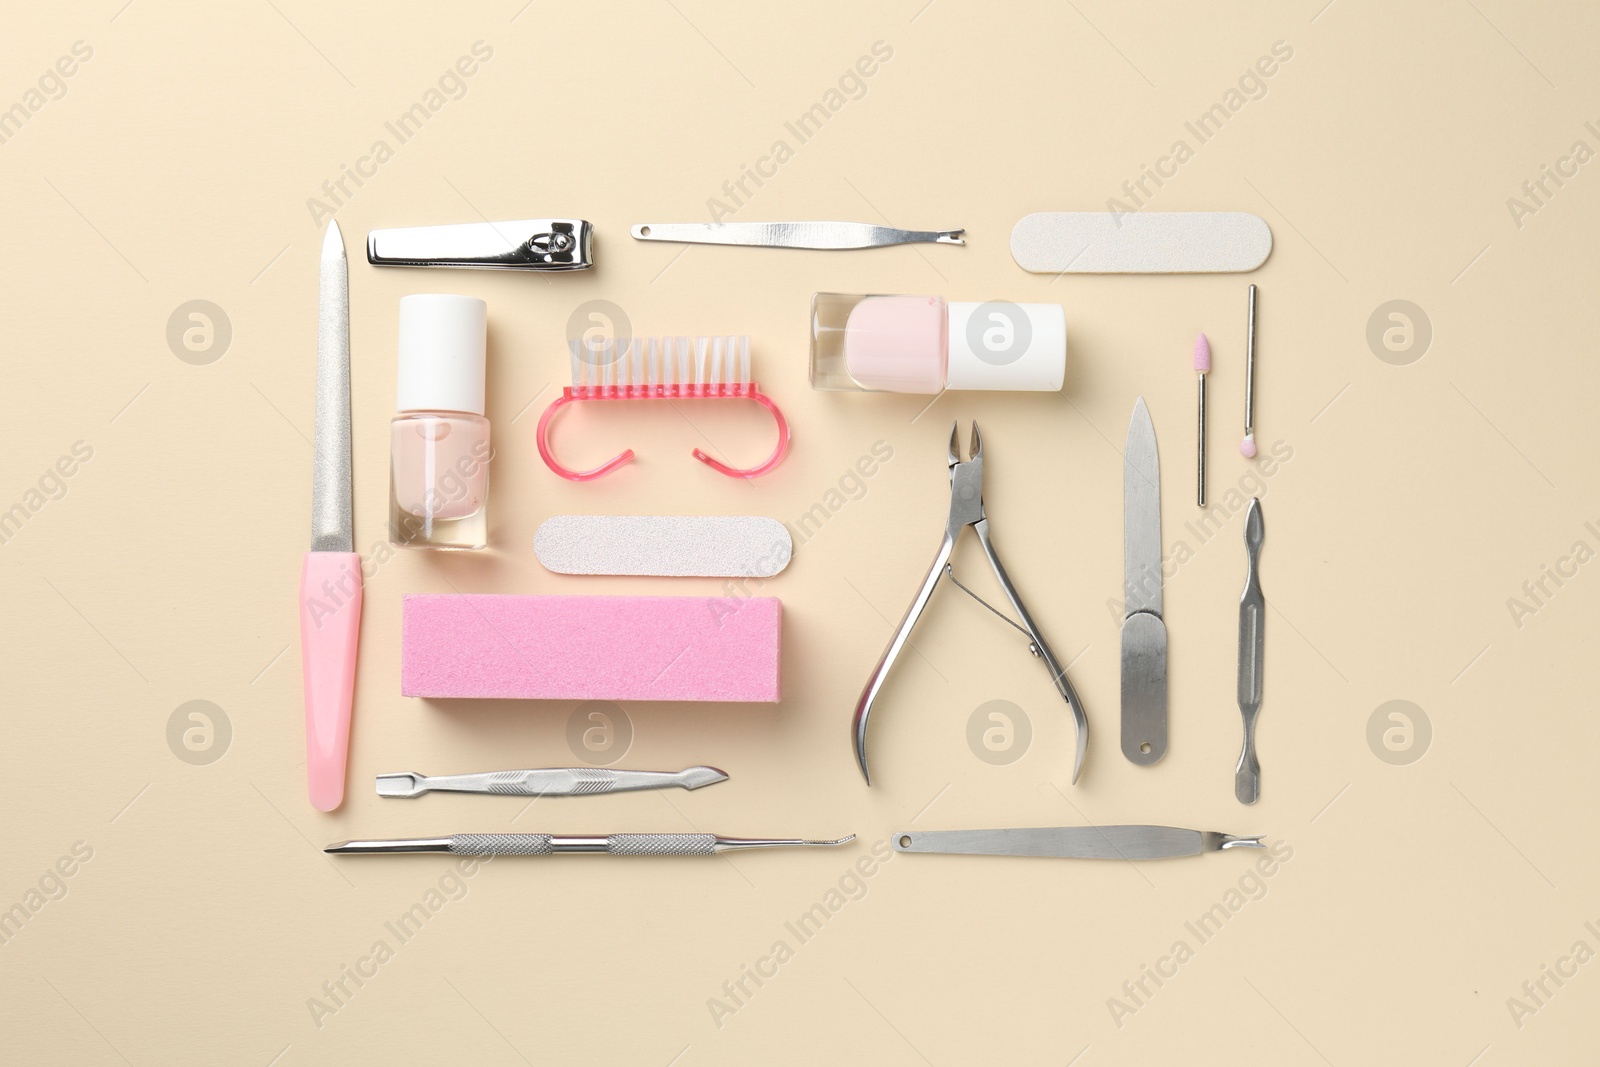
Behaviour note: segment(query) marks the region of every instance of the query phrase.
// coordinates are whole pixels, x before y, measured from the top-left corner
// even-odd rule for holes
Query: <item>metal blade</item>
[[[641,240],[704,244],[837,250],[855,249],[911,243],[933,243],[964,244],[964,230],[938,231],[911,231],[870,224],[842,222],[807,221],[803,222],[737,223],[692,223],[640,224],[631,228],[632,236]]]
[[[1162,610],[1161,542],[1158,452],[1153,424],[1144,400],[1141,396],[1136,402],[1128,429],[1124,458],[1124,539],[1126,616],[1146,610],[1160,616]]]
[[[1191,856],[1207,850],[1204,835],[1196,830],[1150,825],[1097,826],[933,831],[908,831],[893,836],[896,851],[929,853],[1138,860]]]
[[[316,383],[316,411],[313,448],[312,552],[354,552],[352,500],[348,268],[342,236],[335,221],[329,222],[321,255]]]

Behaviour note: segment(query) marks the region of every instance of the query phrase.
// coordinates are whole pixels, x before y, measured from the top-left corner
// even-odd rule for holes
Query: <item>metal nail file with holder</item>
[[[1163,612],[1159,463],[1153,423],[1142,396],[1135,403],[1124,454],[1124,574],[1125,616],[1121,633],[1121,748],[1131,762],[1145,766],[1158,762],[1167,752],[1167,635]]]
[[[978,425],[973,424],[969,459],[960,459],[959,424],[952,422],[948,458],[951,486],[951,501],[945,531],[933,563],[908,610],[864,688],[855,710],[852,731],[856,758],[864,779],[870,784],[866,739],[871,712],[893,667],[940,580],[947,575],[955,585],[1029,638],[1029,651],[1044,662],[1057,689],[1075,718],[1076,742],[1072,779],[1075,784],[1082,770],[1088,739],[1088,722],[1079,699],[1061,665],[1028,612],[1002,564],[991,539],[983,498],[983,447]],[[962,531],[972,527],[1007,599],[1021,621],[1016,623],[978,597],[956,579],[949,561]]]

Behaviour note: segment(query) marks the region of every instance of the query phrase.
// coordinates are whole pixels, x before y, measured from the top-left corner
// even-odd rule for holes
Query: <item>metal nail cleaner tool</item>
[[[1259,499],[1253,497],[1245,520],[1245,540],[1248,564],[1245,589],[1241,597],[1239,628],[1238,703],[1243,720],[1244,742],[1236,768],[1235,796],[1243,804],[1256,803],[1260,793],[1260,769],[1255,747],[1255,727],[1262,700],[1262,680],[1264,633],[1264,599],[1259,581],[1259,557],[1264,538],[1264,527]]]
[[[374,265],[548,271],[588,270],[593,264],[591,223],[574,219],[535,219],[375,230],[369,232],[367,247],[368,262]]]
[[[432,791],[442,791],[524,796],[558,796],[591,795],[679,787],[690,790],[725,781],[730,776],[716,767],[694,766],[679,772],[663,772],[580,767],[515,770],[429,777],[411,771],[376,776],[376,788],[379,796],[410,798]]]
[[[1259,837],[1242,837],[1216,832],[1150,825],[1096,826],[933,831],[906,831],[893,836],[895,850],[902,852],[1093,859],[1145,860],[1184,857],[1237,848],[1266,848]]]
[[[1143,397],[1136,401],[1124,451],[1124,503],[1125,617],[1121,632],[1121,745],[1124,756],[1136,764],[1149,765],[1161,760],[1167,750],[1167,635],[1163,619],[1159,465],[1154,428]]]
[[[680,243],[832,250],[846,250],[916,243],[964,244],[964,230],[932,231],[913,231],[863,223],[806,221],[761,223],[725,222],[642,224],[632,226],[631,235],[638,240]]]
[[[937,555],[916,596],[864,688],[856,708],[852,728],[855,753],[864,778],[871,784],[865,745],[870,713],[894,664],[931,597],[941,577],[948,576],[957,587],[1028,637],[1030,652],[1044,661],[1055,685],[1073,714],[1076,731],[1076,747],[1072,780],[1076,784],[1083,764],[1090,729],[1081,702],[1064,671],[1022,602],[992,544],[982,496],[983,474],[982,442],[976,421],[972,427],[970,460],[960,460],[958,423],[952,422],[948,458],[951,487],[951,503],[945,531]],[[972,526],[1005,595],[1021,621],[1016,623],[963,586],[955,577],[949,561],[962,530]]]
[[[437,838],[382,840],[352,840],[329,845],[324,852],[335,854],[447,853],[469,856],[537,856],[591,853],[625,856],[703,856],[738,850],[777,847],[825,847],[841,845],[853,840],[854,834],[834,840],[727,838],[705,833],[646,833],[640,834],[582,835],[519,834],[460,834]]]

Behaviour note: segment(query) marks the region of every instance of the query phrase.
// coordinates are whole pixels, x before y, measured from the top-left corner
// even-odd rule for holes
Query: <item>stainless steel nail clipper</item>
[[[982,443],[977,424],[973,423],[969,460],[960,459],[958,423],[952,423],[948,459],[951,488],[951,503],[945,531],[937,555],[918,592],[867,683],[855,709],[852,728],[854,749],[862,775],[871,785],[865,744],[872,708],[941,577],[948,576],[955,585],[1029,638],[1029,651],[1042,660],[1075,719],[1076,745],[1072,779],[1075,784],[1082,769],[1088,738],[1088,722],[1079,699],[1060,664],[1025,607],[1000,560],[992,543],[982,497],[983,475]],[[1005,595],[1021,622],[1015,622],[980,598],[955,579],[950,560],[958,538],[966,527],[972,527]]]
[[[368,262],[374,265],[519,270],[547,272],[589,269],[593,265],[591,224],[581,219],[533,219],[374,230],[369,233],[367,246]]]

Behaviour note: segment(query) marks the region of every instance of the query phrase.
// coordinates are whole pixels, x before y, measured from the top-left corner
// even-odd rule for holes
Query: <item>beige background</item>
[[[1518,627],[1506,602],[1575,548],[1600,548],[1593,453],[1596,163],[1516,223],[1506,201],[1581,141],[1600,149],[1592,9],[1507,3],[1216,5],[821,3],[786,9],[698,0],[604,5],[185,5],[107,0],[14,12],[0,41],[7,108],[80,40],[94,53],[0,150],[7,425],[0,502],[31,513],[0,549],[0,593],[8,606],[0,907],[39,905],[0,948],[5,1062],[301,1064],[392,1061],[952,1064],[968,1062],[1574,1063],[1592,1059],[1600,964],[1588,963],[1536,1005],[1521,989],[1596,935],[1594,629],[1600,564],[1586,563]],[[779,708],[632,706],[628,767],[723,766],[733,780],[705,791],[542,802],[444,796],[381,802],[372,775],[568,764],[570,704],[427,705],[398,696],[398,602],[405,591],[717,593],[719,583],[556,578],[529,550],[538,522],[563,511],[801,514],[844,499],[769,591],[785,600],[785,699]],[[318,228],[307,205],[479,40],[494,54],[336,213],[352,249],[357,544],[367,554],[383,540],[397,298],[412,291],[470,292],[491,304],[494,551],[472,558],[401,555],[368,581],[348,803],[331,817],[305,803],[295,586],[308,523]],[[1070,324],[1070,380],[1061,396],[850,397],[811,393],[805,379],[805,305],[818,288],[1062,302]],[[760,378],[795,421],[791,458],[756,485],[722,480],[687,457],[696,442],[741,459],[767,446],[752,414],[644,408],[563,431],[575,462],[635,446],[637,465],[592,486],[561,483],[536,458],[532,422],[560,381],[567,320],[589,300],[615,301],[639,333],[749,332]],[[1052,278],[1023,274],[1006,251],[1010,226],[1032,210],[1101,209],[1278,43],[1294,55],[1150,201],[1152,209],[1258,212],[1277,239],[1268,265],[1250,276]],[[985,426],[993,532],[1019,585],[1074,677],[1094,726],[1086,774],[1070,786],[1070,720],[1015,633],[952,590],[940,592],[874,723],[875,787],[862,786],[845,737],[853,700],[934,550],[947,499],[943,442],[954,418]],[[1240,515],[1203,546],[1192,535],[1193,334],[1214,340],[1214,492],[1253,484],[1239,456],[1245,285],[1261,287],[1258,432],[1294,453],[1264,485],[1268,618],[1263,801],[1245,810],[1231,796]],[[1136,394],[1153,409],[1163,458],[1165,542],[1197,549],[1168,582],[1173,747],[1156,769],[1133,768],[1117,752],[1120,444]],[[1258,881],[1249,854],[1131,864],[898,856],[857,884],[851,866],[895,829],[1144,822],[1271,835],[1293,856]],[[695,829],[738,835],[861,835],[850,849],[657,862],[499,861],[456,883],[447,856],[334,861],[320,846],[350,836]],[[371,269],[358,254],[368,228],[541,215],[583,216],[598,226],[597,270],[555,277]],[[781,137],[795,152],[733,218],[842,218],[969,230],[969,246],[816,254],[636,244],[630,223],[694,219]],[[1013,701],[1032,724],[1023,758],[993,767],[968,750],[968,718],[987,700]],[[1419,361],[1391,366],[1368,347],[1368,318],[1395,298],[1421,306],[1434,336]],[[182,362],[165,339],[169,315],[196,298],[223,309],[233,340],[212,363]],[[174,709],[195,699],[219,706],[233,731],[221,759],[194,766],[168,746]],[[1413,701],[1433,727],[1424,758],[1395,766],[1367,741],[1375,708]],[[880,40],[893,55],[807,144],[784,130]],[[708,1004],[783,939],[793,954],[719,1026]],[[320,1021],[308,1004],[382,938],[393,956]],[[442,883],[455,895],[399,947],[385,926]],[[1122,991],[1182,941],[1193,955],[1140,1006]],[[853,898],[803,945],[784,927],[841,885]],[[48,500],[28,493],[80,440],[93,452]],[[877,440],[894,451],[872,478],[828,497]],[[1203,945],[1185,924],[1231,900],[1237,912]],[[996,591],[970,543],[957,563],[980,593]]]

